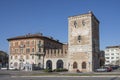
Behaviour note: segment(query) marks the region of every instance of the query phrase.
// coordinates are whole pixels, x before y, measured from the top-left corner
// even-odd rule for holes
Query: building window
[[[109,59],[109,57],[106,57],[106,59]]]
[[[116,62],[115,61],[111,61],[112,64]]]
[[[107,56],[110,54],[108,53],[106,54],[104,55]]]
[[[30,45],[29,41],[27,41],[26,44],[27,47],[31,46]]]
[[[41,41],[39,41],[39,44],[41,44]]]
[[[15,49],[15,53],[18,53],[18,49]]]
[[[32,55],[32,59],[34,59],[34,55]]]
[[[105,61],[108,63],[109,63],[109,61]]]
[[[34,41],[32,41],[31,44],[34,45]]]
[[[119,59],[119,57],[116,57],[116,59]]]
[[[32,52],[34,52],[34,48],[32,48]]]
[[[114,51],[114,49],[111,49],[111,51]]]
[[[23,59],[23,55],[22,56],[21,54],[20,59]]]
[[[73,69],[76,69],[77,67],[77,62],[74,62],[73,65]]]
[[[15,56],[15,59],[17,59],[17,56]]]
[[[38,46],[40,49],[41,45],[41,41],[38,41]]]
[[[114,57],[111,57],[111,59],[114,59]]]
[[[41,52],[41,48],[42,44],[41,46],[41,41],[38,41],[38,52]]]
[[[41,56],[39,54],[38,59],[41,59]]]
[[[114,55],[114,53],[111,53],[111,55]]]
[[[109,52],[109,49],[105,50],[108,52]]]
[[[25,43],[23,42],[22,40],[20,43],[21,45]]]
[[[118,55],[119,55],[119,53],[115,53]]]
[[[41,52],[41,48],[37,49],[40,51],[38,52]]]
[[[29,59],[29,55],[28,56],[27,54],[26,59]]]
[[[20,53],[23,53],[23,48],[20,48]]]
[[[30,49],[28,47],[26,50],[26,53],[30,53]]]
[[[15,46],[19,45],[18,44],[18,42],[15,42]]]
[[[82,69],[86,69],[86,62],[82,62]]]

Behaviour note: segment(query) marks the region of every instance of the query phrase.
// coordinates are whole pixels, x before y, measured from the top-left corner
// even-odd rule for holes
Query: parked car
[[[111,72],[113,69],[111,67],[107,67],[107,72]]]
[[[107,68],[98,68],[100,69],[96,69],[96,72],[107,72]]]
[[[110,67],[103,67],[95,70],[97,71],[95,72],[111,72],[112,70],[112,68]]]
[[[1,70],[7,70],[7,67],[2,67]]]
[[[119,68],[119,66],[115,65],[110,67],[114,70],[115,70]]]
[[[8,69],[10,70],[14,70],[16,69],[12,67],[10,68]]]

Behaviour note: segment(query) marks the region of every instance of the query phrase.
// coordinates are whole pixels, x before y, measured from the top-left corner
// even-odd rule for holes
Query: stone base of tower
[[[68,71],[71,72],[93,72],[93,70],[92,65],[88,62],[87,61],[85,62],[80,63],[80,61],[76,62],[73,62],[73,65],[71,60],[71,65],[70,63]],[[79,64],[77,63],[79,62]]]

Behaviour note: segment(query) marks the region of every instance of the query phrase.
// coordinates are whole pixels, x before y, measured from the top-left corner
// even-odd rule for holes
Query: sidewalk
[[[120,72],[96,72],[84,73],[80,73],[66,72],[50,72],[36,71],[16,71],[4,70],[0,70],[0,75],[8,75],[14,77],[117,77],[115,76],[120,77]]]

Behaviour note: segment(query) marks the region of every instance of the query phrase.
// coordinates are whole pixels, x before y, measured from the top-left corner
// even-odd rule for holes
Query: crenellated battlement
[[[48,49],[44,52],[46,52],[45,55],[46,58],[58,58],[62,57],[63,58],[67,56],[67,50],[61,49]]]

